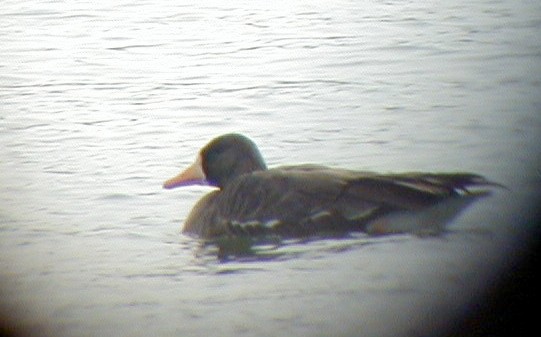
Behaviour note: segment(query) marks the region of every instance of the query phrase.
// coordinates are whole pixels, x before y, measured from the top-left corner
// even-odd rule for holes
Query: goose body
[[[268,169],[253,141],[239,134],[227,134],[214,139],[201,150],[194,164],[177,176],[165,182],[163,187],[169,189],[174,187],[205,183],[218,188],[204,196],[193,208],[184,224],[183,232],[205,238],[246,235],[251,236],[277,235],[281,237],[302,237],[333,233],[345,233],[353,231],[361,231],[373,234],[404,232],[429,233],[439,231],[462,210],[478,198],[490,194],[487,190],[470,192],[470,188],[495,185],[478,175],[469,173],[420,173],[382,174],[333,168],[315,165],[284,166]]]

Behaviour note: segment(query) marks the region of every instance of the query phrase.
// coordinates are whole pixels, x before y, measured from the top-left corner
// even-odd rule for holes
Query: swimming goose
[[[462,210],[479,198],[490,194],[488,190],[469,191],[471,187],[501,186],[473,173],[418,173],[382,174],[310,165],[283,166],[268,169],[256,145],[248,138],[239,134],[225,134],[214,139],[201,149],[194,163],[178,175],[166,181],[163,186],[167,189],[198,184],[210,185],[218,188],[203,197],[193,208],[184,223],[183,232],[208,239],[226,236],[258,236],[275,235],[285,238],[294,238],[362,231],[371,234],[385,234],[402,232],[423,233],[437,233]]]

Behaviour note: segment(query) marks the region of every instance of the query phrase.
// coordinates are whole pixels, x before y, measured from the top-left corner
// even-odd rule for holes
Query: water
[[[541,4],[535,1],[318,1],[275,1],[261,4],[248,1],[165,2],[149,1],[82,1],[70,2],[2,1],[0,28],[0,267],[2,324],[20,332],[56,336],[237,335],[344,336],[359,335],[400,336],[438,333],[453,327],[484,300],[482,295],[518,262],[511,257],[528,248],[523,238],[539,234],[529,227],[538,202],[541,116]],[[231,131],[244,133],[256,141],[270,166],[307,162],[365,170],[390,171],[474,171],[510,187],[479,203],[449,226],[448,234],[425,238],[403,235],[374,238],[363,236],[260,248],[259,257],[219,261],[211,248],[202,248],[197,240],[179,234],[182,221],[192,206],[208,189],[203,186],[163,192],[160,184],[193,160],[198,149],[214,136]]]

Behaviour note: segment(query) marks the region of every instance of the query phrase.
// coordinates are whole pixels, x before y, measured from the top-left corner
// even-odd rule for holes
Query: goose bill
[[[203,185],[207,184],[205,175],[202,168],[202,161],[201,156],[198,156],[195,162],[186,169],[176,176],[164,182],[163,188],[170,189],[182,186],[197,185]]]

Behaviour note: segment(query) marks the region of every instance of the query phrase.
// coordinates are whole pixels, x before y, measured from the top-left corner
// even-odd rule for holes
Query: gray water
[[[516,256],[528,249],[524,239],[539,233],[528,226],[537,206],[540,183],[541,77],[541,2],[481,0],[437,1],[177,1],[3,1],[0,10],[0,287],[3,324],[19,332],[56,336],[411,336],[439,333],[455,326],[482,303],[485,293],[516,265]],[[258,256],[220,261],[212,248],[180,233],[182,222],[195,202],[211,189],[197,186],[165,192],[160,185],[192,161],[200,147],[216,135],[233,131],[246,134],[258,144],[269,165],[311,163],[382,172],[421,171],[474,171],[509,187],[474,205],[436,238],[407,235],[368,237],[361,234],[345,238],[260,247]]]

